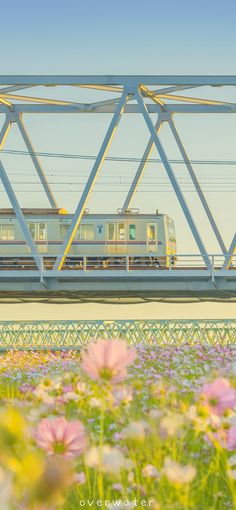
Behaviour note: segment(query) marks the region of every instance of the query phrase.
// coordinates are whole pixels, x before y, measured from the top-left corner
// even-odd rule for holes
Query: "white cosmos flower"
[[[102,400],[95,397],[92,397],[89,402],[92,407],[101,408],[102,408],[103,404]]]
[[[158,419],[157,420],[162,416],[162,412],[158,409],[154,408],[150,410],[149,413],[150,418],[154,419]]]
[[[229,458],[227,462],[228,462],[228,465],[232,467],[232,466],[236,466],[236,454],[235,454],[230,457]]]
[[[228,471],[227,469],[227,474],[229,478],[236,480],[236,471],[235,469],[231,470],[233,469],[229,469]]]
[[[143,441],[147,435],[150,429],[148,423],[143,420],[139,420],[141,421],[135,421],[131,422],[122,430],[122,434],[124,438],[129,439],[140,441]]]
[[[165,431],[168,436],[172,437],[183,427],[184,423],[184,419],[183,415],[176,413],[172,413],[166,416],[164,416],[161,420],[160,425],[161,429]]]
[[[121,386],[123,387],[114,388],[113,393],[114,401],[116,405],[121,405],[119,404],[128,405],[132,400],[132,388],[130,388],[127,386]]]
[[[167,457],[164,462],[164,466],[163,471],[166,476],[169,480],[171,482],[178,484],[184,484],[191,483],[195,477],[196,475],[196,468],[192,465],[182,465],[178,463],[173,461],[169,458]]]
[[[159,475],[158,471],[154,465],[148,464],[142,469],[142,473],[145,478],[158,478],[159,476]]]
[[[100,470],[106,473],[119,473],[120,469],[125,468],[125,458],[123,454],[119,449],[115,447],[111,447],[108,445],[104,445],[100,447],[95,446],[89,449],[85,456],[85,461],[87,466]]]

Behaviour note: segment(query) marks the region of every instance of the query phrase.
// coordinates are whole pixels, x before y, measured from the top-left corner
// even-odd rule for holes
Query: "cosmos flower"
[[[173,437],[178,433],[183,426],[184,424],[184,416],[178,413],[169,413],[171,414],[165,416],[161,419],[160,426],[161,434]]]
[[[63,417],[57,417],[52,419],[45,418],[40,422],[35,431],[35,435],[34,435],[37,445],[46,451],[48,455],[61,455],[67,458],[75,457],[83,453],[87,445],[87,441],[83,424],[79,421],[68,421]]]
[[[74,482],[78,484],[79,485],[83,485],[86,481],[86,477],[84,472],[79,472],[74,475]]]
[[[124,438],[133,440],[138,441],[144,441],[145,437],[146,437],[150,430],[148,423],[143,420],[139,420],[141,421],[134,421],[129,423],[122,431],[122,435]]]
[[[235,450],[236,448],[236,427],[234,426],[227,430],[227,449],[230,450]]]
[[[205,384],[202,389],[201,394],[202,399],[205,406],[208,409],[210,413],[215,414],[220,416],[224,414],[225,410],[232,409],[236,404],[236,393],[234,389],[230,384],[229,381],[223,378],[217,378],[213,383]]]
[[[227,475],[231,478],[235,480],[236,480],[236,455],[234,455],[230,457],[227,459],[228,470],[227,468]]]
[[[146,464],[142,470],[142,473],[145,478],[159,478],[159,474],[157,469],[154,465],[148,464],[147,465]]]
[[[86,454],[85,459],[87,466],[97,469],[106,473],[111,473],[118,474],[122,468],[125,469],[125,458],[123,454],[119,449],[115,447],[111,447],[108,445],[103,445],[100,447],[95,446],[90,448]]]
[[[165,458],[163,472],[165,474],[169,481],[175,484],[186,484],[191,483],[194,479],[196,475],[196,468],[192,465],[182,465],[177,462],[172,461],[169,457]]]
[[[218,443],[221,447],[230,451],[234,451],[236,448],[236,426],[234,426],[228,429],[220,429],[215,432],[210,432],[208,431],[205,436],[205,440],[206,439],[208,443],[212,443],[213,444]]]
[[[113,340],[101,340],[90,343],[86,351],[83,352],[81,356],[81,365],[83,369],[91,379],[96,380],[101,379],[109,381],[112,383],[117,383],[123,381],[127,375],[127,368],[134,360],[136,356],[136,350],[128,347],[125,341]]]
[[[114,398],[114,401],[115,405],[119,406],[120,405],[127,405],[131,402],[133,397],[132,396],[133,392],[132,388],[125,386],[121,386],[123,387],[115,387],[112,393]]]

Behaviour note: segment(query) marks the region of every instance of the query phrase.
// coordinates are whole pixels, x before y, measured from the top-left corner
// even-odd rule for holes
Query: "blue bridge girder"
[[[153,268],[131,270],[122,268],[101,269],[82,269],[51,270],[25,269],[17,270],[13,267],[9,270],[0,270],[0,301],[21,300],[57,302],[88,301],[126,303],[144,301],[164,300],[169,302],[174,301],[213,300],[236,301],[236,267],[230,269],[214,268],[210,270],[205,267],[192,268],[170,267],[165,269],[153,267]]]
[[[9,267],[9,260],[4,268],[4,257],[0,257],[0,300],[22,299],[35,300],[39,299],[90,300],[102,300],[124,302],[131,300],[178,299],[191,300],[236,300],[236,274],[235,267],[236,233],[228,249],[202,189],[174,121],[179,114],[215,114],[236,113],[236,101],[227,101],[207,97],[217,87],[236,87],[236,76],[146,75],[62,76],[0,75],[0,116],[4,120],[0,135],[0,150],[2,149],[12,126],[15,125],[28,150],[50,207],[56,208],[57,202],[29,136],[23,121],[24,115],[33,114],[65,113],[86,114],[111,114],[110,123],[64,239],[51,267],[47,268],[29,231],[26,219],[8,176],[7,171],[0,161],[0,178],[20,226],[34,264],[26,270],[25,263],[20,267]],[[176,267],[158,268],[145,267],[145,269],[138,268],[134,271],[126,257],[125,267],[109,269],[103,268],[89,270],[85,256],[81,268],[65,268],[67,258],[77,230],[105,158],[122,116],[127,114],[141,115],[144,120],[150,137],[142,159],[123,205],[122,211],[130,207],[154,146],[156,148],[200,255],[201,263],[196,267],[194,254],[188,265],[177,263]],[[211,229],[221,251],[215,256],[210,255],[203,241],[201,227],[195,219],[163,144],[159,137],[159,131],[165,123],[180,153]],[[54,87],[78,91],[78,99],[82,89],[102,91],[102,100],[86,102],[47,97],[49,89],[53,96]],[[157,121],[154,125],[151,114],[157,113]],[[206,96],[202,99],[202,86]],[[106,91],[109,95],[104,99]]]

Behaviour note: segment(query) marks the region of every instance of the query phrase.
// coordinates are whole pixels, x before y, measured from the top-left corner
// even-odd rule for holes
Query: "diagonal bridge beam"
[[[123,213],[129,208],[136,193],[139,184],[143,175],[144,171],[152,152],[155,145],[152,137],[151,136],[144,152],[143,156],[139,165],[136,173],[134,177],[128,193],[125,200],[123,205],[122,210]],[[163,123],[160,117],[158,117],[158,119],[155,125],[155,130],[157,134],[158,134],[163,124]]]
[[[109,127],[93,167],[87,182],[76,210],[69,228],[67,232],[61,248],[61,251],[55,262],[53,269],[61,270],[65,259],[69,251],[79,225],[84,212],[84,210],[88,201],[99,173],[116,130],[122,116],[128,95],[128,91],[124,91],[117,106],[117,108]]]
[[[173,120],[173,116],[167,113],[160,113],[158,120],[155,126],[156,133],[158,133],[165,120],[169,126],[182,156],[192,182],[200,200],[210,223],[213,231],[223,254],[227,254],[227,249],[213,216],[201,187],[182,142]],[[151,137],[148,143],[128,193],[122,208],[122,212],[129,208],[136,192],[152,150],[154,146],[153,138]],[[146,96],[146,89],[144,93]]]
[[[54,208],[59,208],[51,188],[47,180],[47,178],[39,159],[36,155],[32,142],[28,134],[25,126],[22,120],[22,116],[18,115],[16,117],[16,122],[25,144],[33,163],[43,187],[51,207]]]
[[[6,141],[8,135],[11,127],[11,122],[9,119],[8,115],[6,115],[6,118],[2,127],[0,134],[0,150],[2,150]]]
[[[135,93],[135,97],[139,105],[145,121],[150,132],[152,138],[165,168],[167,174],[174,189],[175,193],[189,226],[199,250],[206,265],[209,270],[213,269],[212,268],[212,264],[209,257],[205,246],[199,232],[186,201],[169,161],[161,142],[157,134],[154,126],[140,92],[138,88],[137,88]]]
[[[231,244],[227,253],[226,254],[224,263],[222,267],[222,270],[225,270],[229,268],[233,257],[236,249],[236,233],[235,233],[232,240]]]
[[[207,216],[219,245],[224,255],[227,251],[225,244],[217,226],[212,213],[209,207],[206,199],[201,187],[188,156],[186,152],[177,130],[172,117],[170,117],[168,121],[171,130],[173,135],[184,161],[190,177],[200,200]]]
[[[16,216],[23,234],[23,235],[35,261],[36,265],[41,272],[42,269],[41,257],[32,237],[26,222],[21,208],[17,199],[6,172],[1,161],[0,162],[0,178],[6,191],[8,197]]]

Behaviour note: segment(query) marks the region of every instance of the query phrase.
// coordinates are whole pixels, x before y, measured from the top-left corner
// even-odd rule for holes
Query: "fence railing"
[[[0,321],[0,350],[17,349],[15,350],[40,349],[53,349],[58,350],[79,349],[88,342],[99,338],[112,339],[122,339],[126,341],[130,344],[142,344],[154,346],[161,345],[180,345],[184,344],[195,345],[202,343],[209,345],[224,345],[235,344],[236,340],[236,320],[232,319],[224,320],[117,320],[59,321]]]
[[[69,271],[73,270],[80,271],[95,271],[93,270],[104,271],[120,270],[127,271],[150,270],[164,270],[173,271],[193,269],[198,270],[202,270],[211,268],[215,272],[223,269],[236,270],[236,254],[229,259],[228,255],[220,254],[209,254],[204,255],[194,254],[175,254],[157,255],[151,254],[148,256],[138,255],[114,254],[102,256],[94,254],[84,256],[80,255],[77,256],[69,255],[65,259],[61,270]],[[38,255],[36,259],[31,255],[17,256],[9,254],[10,255],[0,255],[0,273],[3,271],[39,271],[38,265],[42,271],[48,271],[52,270],[56,259],[56,255]]]

